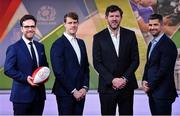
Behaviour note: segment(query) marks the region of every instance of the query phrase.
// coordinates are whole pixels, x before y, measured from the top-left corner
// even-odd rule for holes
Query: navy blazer
[[[67,38],[63,35],[53,43],[51,50],[51,62],[53,71],[56,78],[55,77],[55,82],[53,87],[53,91],[52,91],[55,95],[62,96],[70,95],[74,88],[75,89],[76,88],[78,90],[82,88],[85,86],[89,87],[89,66],[86,49],[85,44],[82,39],[77,39],[78,44],[80,48],[81,56],[81,60],[80,64],[79,64],[77,56],[71,44]]]
[[[147,94],[151,95],[156,98],[167,99],[174,99],[177,95],[174,79],[174,69],[177,56],[177,49],[175,45],[170,38],[169,38],[164,34],[154,48],[149,59],[148,60],[149,49],[151,48],[148,48],[147,57],[147,61],[145,67],[143,78],[143,80],[145,80],[147,81],[150,88],[150,92]]]
[[[10,99],[12,102],[23,103],[28,103],[32,101],[38,97],[38,99],[45,100],[46,96],[45,95],[45,89],[44,84],[43,84],[38,87],[33,87],[27,82],[27,78],[29,74],[31,76],[33,72],[32,64],[32,59],[28,49],[23,39],[21,39],[14,44],[8,47],[6,54],[6,58],[4,66],[4,74],[13,79],[13,83],[12,86]],[[46,60],[45,50],[43,44],[40,43],[36,41],[34,41],[35,46],[36,46],[39,58],[39,66],[48,66],[47,59]]]
[[[115,91],[112,87],[112,80],[116,77],[120,77],[124,76],[128,81],[127,86],[124,88],[132,90],[137,88],[138,87],[135,75],[135,72],[138,67],[139,63],[139,57],[138,46],[135,34],[134,32],[125,28],[121,27],[120,28],[120,39],[119,52],[119,56],[117,56],[114,45],[113,44],[108,28],[105,29],[95,35],[94,34],[93,47],[93,61],[94,67],[97,71],[99,74],[99,80],[98,91],[102,93],[113,92]]]

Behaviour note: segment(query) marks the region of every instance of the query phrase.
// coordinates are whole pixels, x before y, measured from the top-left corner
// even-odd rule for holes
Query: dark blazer
[[[53,71],[56,78],[55,77],[55,82],[53,87],[53,91],[52,92],[56,95],[61,96],[72,95],[71,93],[75,87],[78,90],[82,88],[85,86],[89,87],[89,65],[86,50],[85,44],[84,44],[83,40],[79,39],[77,39],[78,44],[80,48],[81,56],[81,63],[79,64],[77,56],[71,44],[67,38],[63,35],[53,43],[51,50],[51,62]]]
[[[37,99],[45,100],[46,96],[45,95],[45,89],[44,84],[38,87],[32,87],[27,81],[27,79],[28,75],[32,76],[33,70],[32,64],[32,59],[28,49],[23,39],[21,39],[14,44],[8,47],[6,54],[6,58],[4,68],[4,73],[9,77],[13,79],[13,83],[12,86],[10,99],[12,102],[23,103],[28,103],[34,101],[32,100],[39,98]],[[36,46],[39,58],[39,66],[48,66],[47,60],[46,59],[45,50],[43,44],[40,43],[36,41],[34,41],[35,46]]]
[[[145,67],[143,78],[143,80],[145,80],[147,81],[150,88],[150,92],[147,94],[151,94],[153,97],[157,98],[168,99],[175,98],[177,95],[174,79],[174,68],[176,60],[177,54],[177,49],[175,45],[172,41],[171,39],[170,39],[164,34],[154,48],[149,59],[148,58],[149,51],[150,47],[148,48],[147,57],[147,61]]]
[[[133,31],[120,27],[120,39],[119,52],[119,56],[117,56],[111,37],[108,29],[107,28],[103,30],[95,35],[94,34],[93,49],[93,61],[94,67],[97,71],[99,74],[99,82],[98,91],[103,93],[107,92],[111,92],[113,91],[112,86],[112,82],[113,78],[118,77],[124,76],[128,81],[128,83],[126,87],[128,89],[135,89],[138,87],[137,82],[135,76],[135,72],[139,64],[139,57],[138,46],[135,34]]]

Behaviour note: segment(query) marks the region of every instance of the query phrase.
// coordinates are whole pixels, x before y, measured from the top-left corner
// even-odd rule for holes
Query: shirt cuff
[[[88,87],[87,86],[83,86],[83,88],[87,91],[88,91]]]
[[[71,91],[72,95],[77,89],[75,88]]]

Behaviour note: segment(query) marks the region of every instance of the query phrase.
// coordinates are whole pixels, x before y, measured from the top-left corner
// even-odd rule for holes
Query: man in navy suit
[[[76,33],[78,28],[78,16],[77,14],[73,12],[68,12],[64,17],[64,23],[65,31],[62,36],[55,41],[52,46],[51,51],[51,58],[52,68],[54,72],[55,78],[56,76],[55,81],[52,92],[56,95],[56,97],[58,108],[59,115],[82,115],[84,107],[85,98],[89,84],[89,65],[87,56],[85,43],[80,39],[76,37]]]
[[[154,37],[154,38],[150,43],[148,47],[147,56],[147,61],[145,66],[143,78],[142,83],[143,90],[148,94],[149,100],[149,104],[152,115],[171,115],[172,108],[172,104],[177,96],[177,92],[175,87],[174,76],[174,68],[176,60],[177,54],[177,49],[175,45],[172,40],[163,33],[163,19],[161,15],[157,14],[152,14],[149,19],[149,31]]]
[[[93,48],[93,61],[94,67],[97,71],[99,74],[99,81],[98,90],[100,99],[101,107],[101,114],[104,115],[115,115],[116,111],[116,107],[118,104],[119,110],[119,115],[133,115],[133,101],[134,89],[138,88],[137,81],[136,82],[135,72],[138,67],[139,63],[139,57],[138,46],[135,34],[134,32],[128,29],[119,26],[122,19],[123,12],[119,7],[115,5],[110,5],[112,6],[107,7],[105,15],[108,25],[108,27],[100,32],[94,35]]]
[[[48,66],[48,64],[46,58],[44,46],[40,43],[34,40],[33,39],[36,29],[36,18],[31,15],[25,15],[20,19],[21,30],[23,34],[21,39],[7,48],[6,57],[4,68],[4,73],[9,77],[13,79],[13,83],[11,91],[10,101],[12,101],[13,105],[14,115],[42,115],[44,107],[44,103],[46,98],[44,84],[38,85],[39,84],[35,84],[31,81],[33,80],[31,76],[34,71],[37,67],[44,66]],[[33,51],[30,50],[32,49]]]

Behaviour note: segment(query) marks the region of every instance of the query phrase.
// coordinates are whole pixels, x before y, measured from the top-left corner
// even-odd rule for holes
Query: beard
[[[27,40],[32,40],[32,39],[34,35],[33,33],[31,36],[27,34],[24,34],[25,38],[29,39]]]
[[[161,32],[157,30],[150,30],[150,33],[155,37],[157,37]],[[156,32],[153,32],[154,31]]]
[[[119,24],[116,20],[115,23],[117,24],[113,25],[115,24],[111,24],[115,22],[110,23],[109,21],[108,23],[109,27],[113,30],[115,30],[119,28],[120,22]]]

